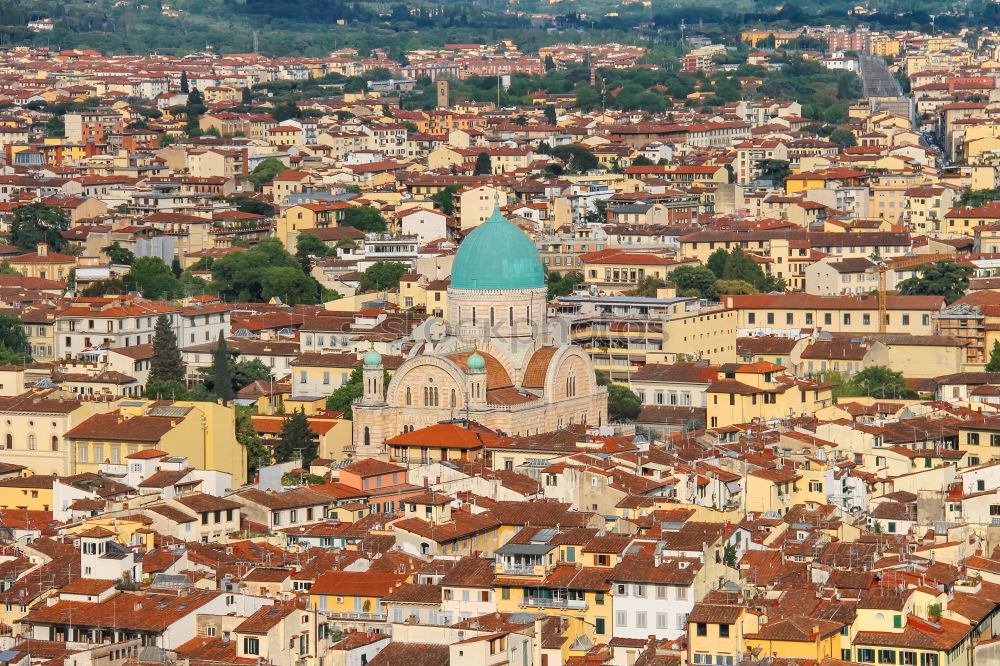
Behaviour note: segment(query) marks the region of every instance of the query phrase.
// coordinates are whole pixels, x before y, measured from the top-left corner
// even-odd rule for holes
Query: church
[[[542,262],[532,240],[500,214],[499,206],[488,220],[472,231],[461,244],[454,259],[445,320],[431,318],[415,331],[414,349],[385,386],[381,354],[371,349],[363,359],[364,393],[353,405],[353,434],[357,457],[385,456],[385,441],[397,435],[451,419],[467,419],[512,436],[525,436],[576,423],[603,425],[607,423],[607,390],[597,385],[592,362],[583,349],[570,343],[564,330],[552,325],[547,319],[547,290]]]

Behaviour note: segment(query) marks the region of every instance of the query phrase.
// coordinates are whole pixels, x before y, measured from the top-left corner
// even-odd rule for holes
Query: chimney
[[[38,243],[36,249],[38,257],[46,257],[47,255],[48,247],[48,243]]]

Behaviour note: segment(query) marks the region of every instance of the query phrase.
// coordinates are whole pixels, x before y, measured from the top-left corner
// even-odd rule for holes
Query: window
[[[620,611],[616,611],[616,616],[615,623],[617,627],[627,627],[627,615],[626,611],[618,610]]]
[[[858,648],[857,653],[857,657],[859,662],[866,663],[875,663],[875,657],[874,650],[870,648]]]
[[[259,655],[259,639],[255,637],[244,637],[244,653],[252,655]]]
[[[656,629],[660,630],[664,630],[668,629],[668,613],[661,613],[657,612],[656,615]]]
[[[599,635],[604,635],[606,630],[605,623],[605,618],[600,617],[595,619],[595,633]]]
[[[637,628],[646,628],[647,615],[645,611],[637,611],[635,614]]]
[[[726,624],[719,624],[719,634],[720,638],[728,638],[730,635],[730,625]]]
[[[707,637],[707,623],[699,622],[696,626],[696,635],[700,637]]]

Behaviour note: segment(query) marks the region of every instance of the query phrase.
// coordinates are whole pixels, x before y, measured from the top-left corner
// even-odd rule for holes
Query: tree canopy
[[[66,210],[57,206],[50,206],[40,202],[15,207],[13,214],[10,231],[10,242],[26,253],[36,251],[38,243],[46,243],[50,252],[63,253],[67,244],[61,233],[69,229],[70,218]]]
[[[247,251],[230,253],[214,261],[211,267],[213,278],[221,296],[230,301],[265,302],[276,296],[289,305],[318,303],[321,296],[319,284],[303,272],[300,262],[288,252],[277,238],[266,238]]]
[[[940,261],[927,265],[918,266],[919,277],[908,278],[897,285],[897,292],[904,295],[937,295],[944,296],[945,301],[949,304],[961,298],[969,287],[970,278],[974,271],[972,266],[946,261]]]
[[[364,273],[359,284],[358,293],[387,290],[398,286],[401,278],[407,272],[407,268],[404,264],[396,262],[378,261],[367,268]]]
[[[385,231],[386,227],[385,220],[379,211],[372,207],[367,205],[355,206],[345,210],[343,218],[340,222],[340,226],[348,226],[353,227],[365,232],[380,232]]]
[[[152,354],[148,378],[150,383],[154,381],[169,381],[184,382],[185,373],[176,336],[169,318],[166,314],[160,314],[157,320],[154,330],[152,346]]]

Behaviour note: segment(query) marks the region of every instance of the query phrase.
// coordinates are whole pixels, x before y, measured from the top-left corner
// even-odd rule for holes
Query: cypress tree
[[[303,411],[296,411],[284,421],[275,450],[275,458],[277,462],[286,462],[300,456],[302,460],[302,466],[308,468],[309,463],[316,457],[318,445],[317,436],[309,427],[308,419]]]
[[[162,314],[158,317],[154,332],[153,343],[153,353],[150,364],[149,382],[158,381],[172,381],[183,382],[185,378],[185,371],[182,364],[181,355],[176,336],[167,315]]]
[[[188,79],[185,71],[182,70],[182,73],[180,81],[180,93],[189,93],[190,89]]]
[[[210,375],[213,385],[213,393],[227,403],[235,397],[233,387],[233,374],[230,362],[230,355],[222,332],[220,330],[217,346],[213,353],[212,365],[210,371]]]

